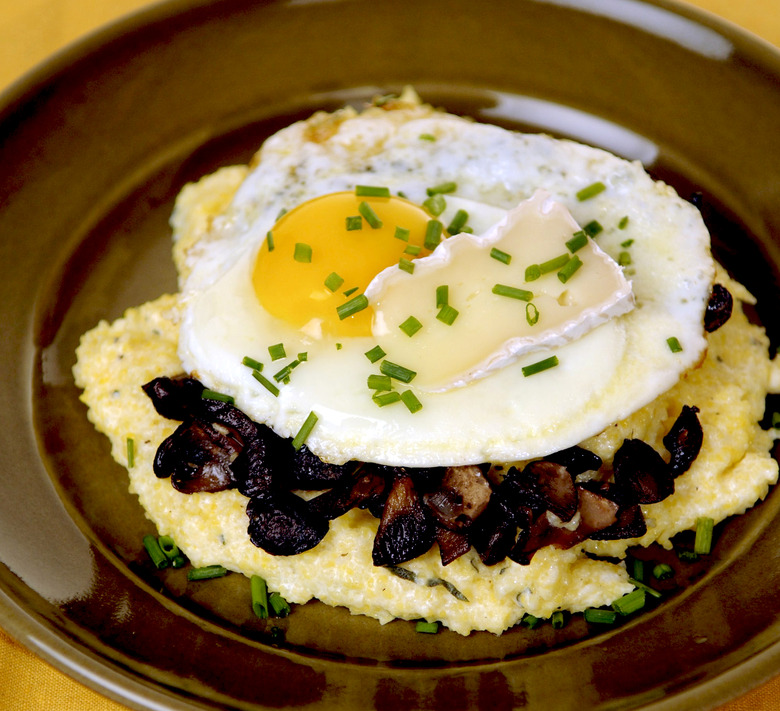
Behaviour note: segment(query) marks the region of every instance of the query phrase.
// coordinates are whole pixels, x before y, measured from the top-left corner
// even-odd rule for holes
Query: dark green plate
[[[89,426],[70,374],[79,333],[175,286],[167,224],[173,197],[185,182],[225,164],[246,160],[268,133],[316,109],[330,109],[412,84],[431,103],[503,125],[570,136],[646,162],[650,171],[674,184],[685,197],[699,190],[718,256],[760,299],[758,312],[777,344],[780,247],[780,58],[773,49],[725,24],[667,2],[512,0],[477,3],[472,0],[353,0],[269,2],[167,2],[93,37],[30,75],[5,96],[0,111],[0,371],[0,623],[31,649],[89,685],[135,708],[274,708],[279,706],[373,708],[705,708],[734,696],[778,671],[780,631],[779,492],[748,514],[724,527],[706,567],[687,571],[688,585],[652,611],[605,633],[574,619],[563,629],[513,630],[505,635],[418,635],[408,623],[379,624],[312,602],[282,621],[284,643],[247,608],[248,582],[239,576],[188,586],[181,572],[157,574],[149,566],[139,540],[152,529],[127,487],[127,475],[109,458],[108,443]]]

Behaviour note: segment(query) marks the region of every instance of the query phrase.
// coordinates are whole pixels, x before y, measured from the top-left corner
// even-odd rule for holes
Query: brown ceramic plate
[[[662,0],[510,0],[476,3],[469,0],[353,0],[269,2],[192,0],[162,4],[60,56],[16,86],[0,107],[0,370],[0,624],[53,664],[110,696],[136,708],[270,708],[282,706],[365,708],[705,708],[736,695],[780,669],[779,492],[720,531],[716,549],[704,567],[687,570],[687,586],[645,615],[603,633],[574,618],[564,629],[513,630],[504,635],[417,635],[409,623],[379,624],[312,602],[281,622],[286,641],[278,643],[269,625],[253,618],[247,604],[248,582],[238,575],[203,585],[187,585],[181,572],[157,574],[147,562],[139,541],[152,528],[128,490],[126,473],[110,459],[107,442],[89,426],[70,375],[78,335],[98,322],[175,287],[166,220],[180,186],[219,166],[246,160],[266,135],[296,118],[413,84],[427,101],[482,120],[573,137],[646,162],[650,171],[674,184],[685,197],[700,190],[719,258],[759,296],[759,313],[777,345],[780,254],[780,58],[771,48],[729,26]]]

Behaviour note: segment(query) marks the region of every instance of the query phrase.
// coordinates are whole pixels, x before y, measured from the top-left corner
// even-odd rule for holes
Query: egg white
[[[218,226],[222,236],[205,244],[182,287],[186,311],[180,332],[179,354],[185,367],[212,388],[235,396],[236,404],[254,419],[271,425],[281,436],[293,436],[312,410],[319,419],[306,444],[327,461],[363,460],[396,465],[421,466],[521,460],[553,452],[594,435],[656,398],[699,362],[706,346],[701,321],[714,274],[707,231],[697,211],[667,186],[653,181],[640,166],[593,148],[540,135],[524,135],[442,114],[419,119],[415,113],[371,111],[343,119],[326,139],[311,141],[307,123],[294,124],[268,139]],[[365,380],[378,369],[363,354],[376,344],[372,338],[343,339],[340,350],[332,340],[316,340],[262,310],[250,283],[254,257],[279,213],[309,199],[363,184],[385,185],[418,203],[424,202],[426,188],[451,179],[458,184],[450,209],[460,200],[468,201],[479,229],[484,229],[538,189],[545,189],[583,225],[595,219],[605,228],[597,242],[613,259],[628,248],[636,309],[563,346],[523,356],[513,363],[461,388],[419,395],[424,407],[413,415],[401,403],[379,409],[371,398]],[[245,355],[264,361],[267,376],[288,361],[269,362],[267,346],[282,342],[291,357],[304,350],[308,356],[274,398],[241,362]],[[561,365],[529,378],[523,377],[521,367],[555,352]],[[608,188],[594,199],[578,201],[577,191],[599,180]],[[673,354],[666,341],[674,335],[684,350]]]

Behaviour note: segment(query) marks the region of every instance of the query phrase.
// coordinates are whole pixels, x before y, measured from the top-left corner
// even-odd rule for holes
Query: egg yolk
[[[430,253],[424,246],[430,215],[421,207],[400,197],[369,197],[350,192],[339,192],[318,197],[304,203],[282,216],[276,223],[258,252],[253,273],[253,284],[258,301],[271,314],[314,336],[354,337],[371,335],[372,310],[369,306],[347,316],[339,307],[360,296],[377,273],[392,265],[399,265],[401,259],[411,260]]]

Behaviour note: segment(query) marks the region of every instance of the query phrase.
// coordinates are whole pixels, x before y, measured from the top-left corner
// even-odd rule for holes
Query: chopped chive
[[[621,247],[625,248],[629,248],[634,242],[634,238],[623,241],[620,245]]]
[[[341,350],[343,346],[343,344],[339,342],[338,342],[335,344],[336,350]]]
[[[390,391],[382,392],[378,391],[371,397],[377,406],[382,407],[401,401],[401,394],[396,391]]]
[[[444,304],[438,312],[436,318],[447,325],[452,325],[458,316],[460,312],[448,304]]]
[[[270,252],[274,250],[275,245],[274,244],[274,240],[272,231],[268,231],[266,237],[266,243],[268,247],[268,251]]]
[[[674,353],[682,352],[683,348],[676,337],[669,337],[666,342],[671,352]]]
[[[252,376],[271,393],[274,397],[278,396],[280,391],[277,386],[272,383],[264,376],[257,370],[252,370]]]
[[[631,254],[627,251],[621,251],[618,256],[617,263],[621,266],[627,266],[631,265],[632,261]]]
[[[530,376],[557,366],[559,363],[557,356],[553,356],[529,365],[522,368],[522,372],[524,377]]]
[[[629,217],[627,216],[623,216],[618,223],[618,228],[622,230],[626,228],[629,222]]]
[[[368,298],[363,294],[354,297],[348,301],[336,307],[336,310],[340,320],[343,320],[363,310],[368,307]]]
[[[365,351],[365,355],[372,364],[382,359],[386,354],[382,348],[378,345],[366,352]]]
[[[292,446],[296,451],[300,449],[312,431],[318,420],[318,416],[312,410],[303,423],[297,434],[295,436],[292,441]]]
[[[135,461],[135,446],[134,439],[128,436],[126,440],[127,468],[133,468]]]
[[[413,380],[417,373],[405,367],[384,359],[380,365],[380,372],[395,379],[408,384]]]
[[[264,364],[248,356],[245,356],[242,360],[242,364],[254,370],[261,371],[263,370]]]
[[[587,243],[587,234],[581,230],[574,233],[571,239],[570,239],[565,243],[570,252],[574,253],[585,246]]]
[[[468,211],[462,209],[458,209],[446,229],[449,234],[453,235],[459,233],[465,225],[469,217]]]
[[[422,405],[412,390],[406,390],[401,393],[401,399],[412,415],[422,409]]]
[[[639,589],[657,599],[659,599],[663,596],[662,593],[650,587],[643,582],[633,578],[629,577],[629,581],[633,584]]]
[[[234,404],[234,399],[232,396],[222,393],[208,389],[204,389],[201,394],[201,398],[223,402],[230,404]]]
[[[363,219],[361,215],[356,215],[352,216],[347,216],[345,219],[345,226],[347,231],[353,231],[362,230],[362,221]]]
[[[539,312],[537,307],[533,303],[529,302],[526,306],[526,317],[527,323],[531,326],[535,326],[539,319]]]
[[[772,413],[771,422],[771,426],[774,428],[780,428],[780,412],[774,412]]]
[[[561,629],[565,626],[566,620],[565,615],[563,611],[558,610],[553,613],[551,617],[551,622],[553,629]]]
[[[413,316],[409,316],[404,322],[399,325],[399,327],[407,336],[411,337],[415,335],[422,327],[421,323],[418,319]]]
[[[400,197],[406,199],[407,199],[407,196],[405,192],[401,190],[400,189],[397,193],[398,197]]]
[[[415,627],[416,632],[420,633],[429,634],[434,634],[438,633],[439,629],[439,623],[435,621],[434,622],[418,621]]]
[[[673,577],[674,573],[673,569],[668,564],[662,563],[657,565],[653,568],[652,575],[658,580],[666,580]]]
[[[439,194],[435,194],[423,201],[423,206],[429,213],[435,217],[438,217],[446,208],[446,201],[443,195]]]
[[[268,602],[267,583],[263,578],[257,575],[252,575],[250,579],[251,602],[253,611],[256,616],[261,619],[265,619],[269,617],[268,606]]]
[[[372,197],[392,197],[388,187],[380,186],[357,185],[355,188],[355,196]]]
[[[593,238],[603,231],[603,227],[598,221],[594,220],[584,225],[583,230],[589,237]]]
[[[614,624],[617,618],[616,610],[595,608],[588,608],[583,612],[583,616],[586,622],[598,624]]]
[[[429,220],[427,224],[425,237],[424,240],[424,245],[426,249],[433,250],[440,243],[443,229],[443,226],[441,222],[437,220]]]
[[[382,227],[383,223],[371,206],[366,202],[364,201],[359,204],[358,210],[368,223],[373,229],[378,229]]]
[[[683,562],[696,562],[699,558],[698,554],[693,551],[681,549],[676,551],[679,560]]]
[[[227,574],[227,570],[224,566],[218,565],[211,565],[202,567],[190,569],[187,573],[187,581],[195,581],[211,579],[223,577]]]
[[[312,259],[312,250],[311,246],[305,243],[296,243],[294,247],[294,260],[300,263],[311,263]]]
[[[644,582],[644,561],[631,557],[630,556],[627,562],[627,567],[629,570],[630,578],[637,581]]]
[[[283,343],[278,343],[268,347],[268,351],[272,361],[278,360],[286,357],[286,353]]]
[[[435,135],[428,133],[423,133],[418,136],[419,140],[427,141],[430,142],[434,142],[437,140]]]
[[[290,614],[291,610],[289,603],[278,592],[274,592],[268,597],[268,601],[276,617],[285,617]]]
[[[533,297],[533,293],[530,291],[507,285],[499,284],[495,284],[492,289],[492,293],[497,295],[529,302]]]
[[[592,198],[604,191],[606,187],[604,183],[600,181],[597,181],[583,188],[576,193],[576,197],[578,201],[584,201]]]
[[[395,227],[394,237],[397,239],[408,242],[409,241],[410,231],[408,228],[405,228],[398,226]]]
[[[276,216],[275,221],[277,221],[283,217],[288,211],[287,209],[283,207],[278,212]]]
[[[546,274],[561,269],[570,259],[569,255],[566,252],[556,257],[546,261],[538,265],[540,274]]]
[[[612,603],[612,608],[620,615],[625,616],[636,612],[644,607],[645,603],[645,591],[641,589],[635,589]]]
[[[338,290],[344,282],[343,278],[335,272],[331,272],[325,279],[324,284],[332,293]]]
[[[694,552],[698,555],[706,555],[711,552],[714,521],[711,517],[699,517],[696,521]]]
[[[308,353],[306,352],[301,352],[297,354],[297,360],[300,362],[304,362],[308,360]]]
[[[512,256],[507,253],[494,247],[490,252],[490,257],[507,265],[511,263]]]
[[[521,624],[530,629],[534,629],[540,625],[545,621],[543,619],[526,612],[521,620]]]
[[[416,256],[420,254],[422,248],[417,245],[410,244],[405,248],[404,253],[412,256]]]
[[[350,296],[357,291],[358,291],[359,287],[353,287],[349,289],[348,289],[343,292],[344,297],[348,297]]]
[[[583,264],[579,257],[575,255],[557,272],[558,279],[565,284]]]
[[[367,385],[369,389],[379,391],[387,391],[392,390],[392,379],[386,375],[370,374],[367,379]]]
[[[541,270],[539,264],[533,264],[528,266],[525,270],[524,278],[525,282],[531,282],[536,280],[541,277]]]
[[[289,377],[293,369],[299,365],[300,361],[296,359],[292,361],[272,376],[276,382],[286,381]]]
[[[427,196],[433,196],[439,194],[445,194],[455,192],[457,189],[457,183],[451,181],[447,181],[426,189]]]
[[[439,308],[448,305],[448,285],[441,285],[436,288],[436,307]]]
[[[415,266],[414,262],[405,258],[401,257],[398,264],[399,268],[403,271],[410,274],[414,273]]]
[[[168,566],[169,562],[159,544],[157,537],[150,535],[143,536],[143,544],[150,558],[157,569],[162,569]]]
[[[181,554],[179,549],[172,537],[167,535],[162,535],[158,537],[158,544],[161,550],[167,559],[172,562]]]

